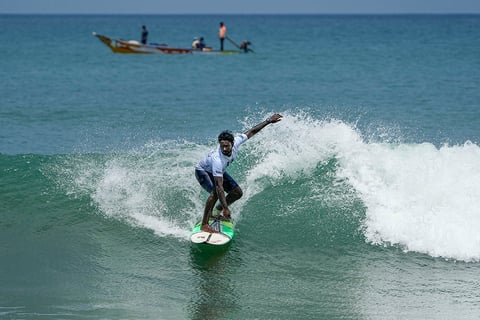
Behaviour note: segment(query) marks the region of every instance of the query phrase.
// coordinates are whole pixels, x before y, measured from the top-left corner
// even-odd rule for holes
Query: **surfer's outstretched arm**
[[[280,121],[283,116],[277,113],[268,118],[264,121],[258,124],[245,132],[245,133],[249,139],[254,135],[260,131],[269,124],[278,122],[279,121]]]

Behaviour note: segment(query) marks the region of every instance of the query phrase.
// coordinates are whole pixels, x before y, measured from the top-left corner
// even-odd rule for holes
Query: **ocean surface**
[[[58,16],[0,15],[0,319],[480,319],[480,15],[268,16],[258,15]],[[276,112],[285,116],[281,122],[268,126],[241,147],[238,157],[228,170],[244,189],[244,197],[232,206],[237,234],[228,248],[211,252],[190,246],[189,231],[200,218],[207,196],[194,179],[194,165],[216,145],[216,137],[224,128],[241,133]],[[142,23],[149,28],[149,42],[165,42],[174,47],[189,47],[194,37],[203,36],[207,44],[218,49],[217,27],[224,20],[230,37],[237,42],[250,39],[255,54],[223,55],[122,55],[113,53],[91,33],[139,41]],[[224,48],[236,49],[227,41]]]

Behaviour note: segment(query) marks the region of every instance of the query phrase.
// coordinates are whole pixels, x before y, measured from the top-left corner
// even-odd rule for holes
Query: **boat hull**
[[[94,37],[95,36],[115,53],[128,54],[237,54],[242,52],[240,51],[231,50],[221,51],[213,50],[210,48],[205,48],[201,50],[196,49],[182,48],[169,47],[163,44],[158,45],[156,44],[142,44],[136,41],[129,41],[109,38],[109,37],[102,35],[93,32]]]

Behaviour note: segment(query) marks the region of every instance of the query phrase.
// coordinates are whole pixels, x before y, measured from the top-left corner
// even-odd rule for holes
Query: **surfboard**
[[[227,245],[231,240],[234,236],[234,227],[233,222],[229,221],[221,221],[218,217],[214,217],[209,220],[209,225],[215,230],[219,232],[213,233],[206,232],[201,230],[201,222],[198,222],[194,227],[191,234],[191,242],[194,244],[199,244],[214,245],[218,246]]]

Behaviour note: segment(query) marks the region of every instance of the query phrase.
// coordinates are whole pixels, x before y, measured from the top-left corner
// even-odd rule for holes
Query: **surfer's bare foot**
[[[202,225],[201,228],[202,231],[212,233],[217,233],[217,231],[209,226],[210,225]]]

